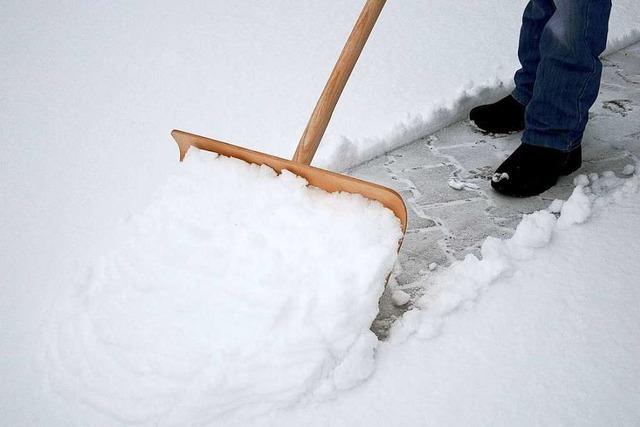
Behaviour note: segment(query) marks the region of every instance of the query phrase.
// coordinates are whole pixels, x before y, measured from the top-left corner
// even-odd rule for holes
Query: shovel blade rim
[[[275,170],[279,175],[283,169],[303,178],[311,185],[331,193],[340,191],[361,195],[368,199],[377,201],[387,208],[391,210],[400,221],[403,235],[406,231],[407,225],[407,211],[405,203],[399,193],[392,189],[381,185],[342,174],[304,164],[217,140],[176,129],[171,132],[180,150],[180,161],[182,161],[191,146],[228,157],[236,158],[246,162],[261,165],[265,165]]]

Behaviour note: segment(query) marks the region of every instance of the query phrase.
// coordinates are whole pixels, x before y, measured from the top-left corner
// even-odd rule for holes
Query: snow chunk
[[[448,183],[449,187],[450,187],[456,190],[461,190],[465,187],[465,183],[462,182],[454,178],[450,179],[449,179]]]
[[[380,204],[349,193],[330,194],[307,186],[306,181],[286,171],[278,177],[273,170],[191,148],[177,176],[173,177],[151,205],[131,222],[128,238],[93,267],[91,276],[79,282],[57,302],[45,339],[48,356],[43,369],[50,376],[52,388],[70,402],[81,402],[87,409],[127,424],[199,425],[212,423],[223,415],[251,416],[296,402],[318,389],[350,388],[371,374],[377,338],[368,330],[377,313],[386,278],[394,263],[401,231],[398,219]],[[84,418],[79,424],[95,424]]]
[[[410,295],[407,293],[401,290],[396,290],[392,293],[391,297],[393,304],[399,307],[402,306],[406,305],[410,300]]]
[[[591,203],[582,186],[577,186],[574,190],[570,198],[566,201],[562,207],[560,218],[558,220],[558,227],[566,227],[575,224],[580,224],[587,220],[591,213]]]
[[[582,174],[580,174],[573,179],[573,185],[576,186],[585,186],[589,185],[590,182],[588,177],[586,175]]]
[[[555,199],[549,206],[547,209],[550,212],[556,214],[560,213],[563,205],[564,204],[564,200],[559,199]]]
[[[508,180],[509,178],[509,177],[508,173],[504,172],[500,174],[496,173],[493,174],[492,179],[493,182],[499,182],[503,180]]]
[[[434,262],[433,262],[428,265],[428,267],[429,271],[433,271],[437,268],[438,264]]]
[[[550,212],[542,210],[528,215],[524,215],[513,236],[508,242],[510,248],[514,249],[519,248],[526,249],[541,248],[545,246],[549,243],[556,221],[556,217]]]
[[[635,165],[631,164],[628,164],[623,168],[622,173],[623,175],[628,176],[633,175],[635,171]]]

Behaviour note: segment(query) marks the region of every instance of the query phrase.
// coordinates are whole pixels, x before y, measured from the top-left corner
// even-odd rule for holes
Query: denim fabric
[[[511,95],[525,106],[525,129],[522,139],[523,143],[569,151],[580,145],[588,117],[588,111],[595,101],[599,89],[602,65],[598,57],[606,46],[611,0],[530,0],[525,10],[521,29],[518,54],[522,67],[514,76],[516,87]]]

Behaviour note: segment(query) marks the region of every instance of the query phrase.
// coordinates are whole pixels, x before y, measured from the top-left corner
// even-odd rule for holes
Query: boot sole
[[[472,119],[471,122],[475,128],[485,134],[500,134],[498,135],[510,134],[520,132],[524,130],[524,127],[520,128],[521,127],[515,128],[502,128],[498,127],[498,128],[493,127],[487,122],[477,121]]]

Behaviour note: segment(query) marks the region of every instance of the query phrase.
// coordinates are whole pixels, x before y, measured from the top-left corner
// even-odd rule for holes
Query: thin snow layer
[[[525,216],[510,240],[487,238],[482,247],[482,260],[470,255],[445,270],[425,286],[427,291],[414,308],[395,324],[390,340],[379,347],[376,372],[361,387],[339,395],[335,401],[309,405],[273,415],[268,419],[256,420],[255,425],[400,425],[404,426],[439,425],[638,425],[640,421],[640,329],[640,230],[635,226],[640,220],[640,197],[638,176],[625,180],[606,174],[600,177],[591,175],[586,186],[578,186],[563,206],[559,218],[547,209]]]
[[[43,367],[53,388],[72,406],[68,413],[82,425],[93,424],[197,425],[231,414],[240,418],[355,386],[371,374],[377,340],[369,328],[378,311],[378,301],[396,257],[401,231],[397,217],[378,203],[353,194],[331,194],[305,185],[306,181],[287,172],[277,176],[273,170],[191,148],[181,169],[143,213],[133,218],[122,244],[92,267],[90,273],[57,302],[46,335],[46,356]]]

